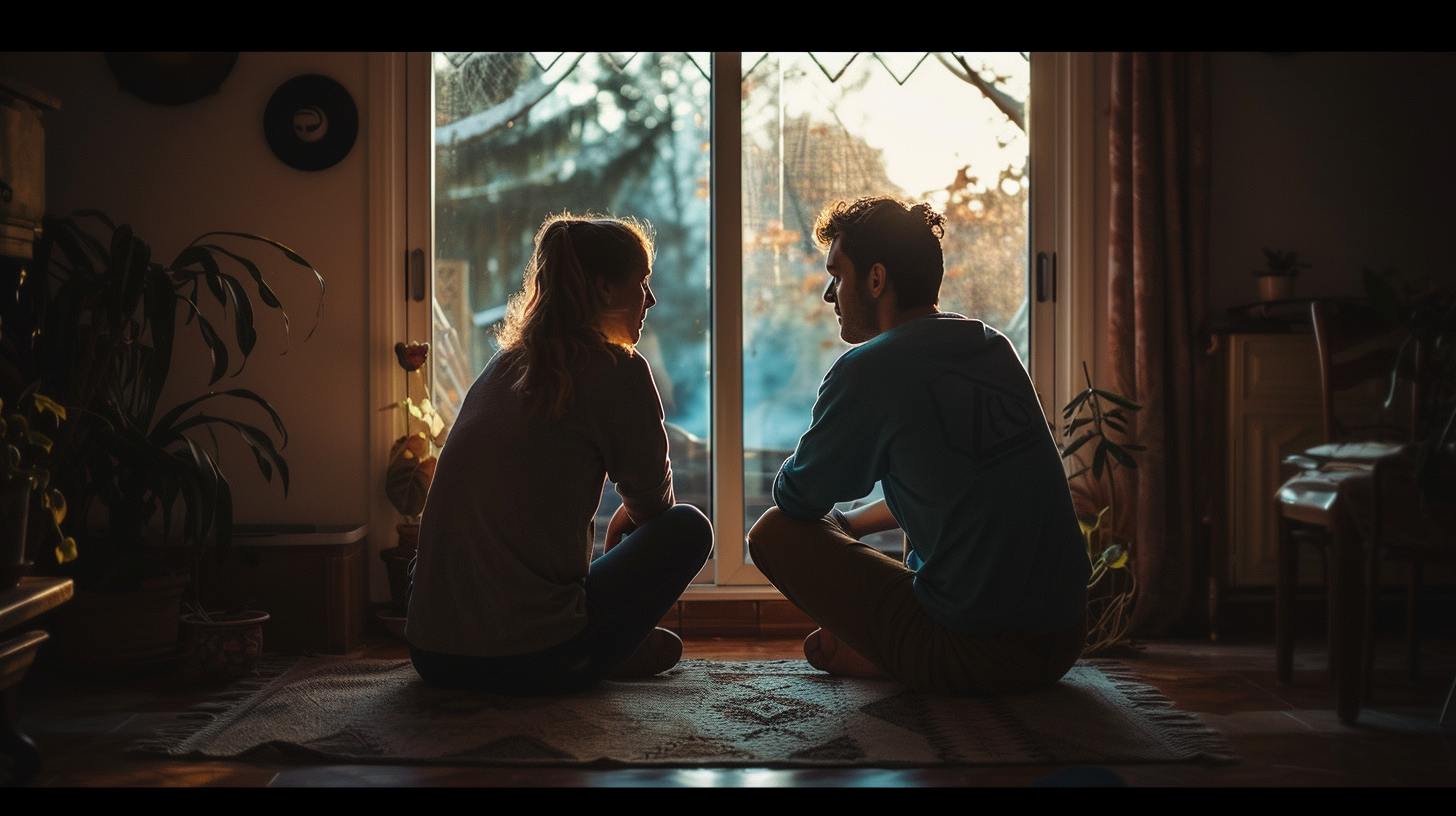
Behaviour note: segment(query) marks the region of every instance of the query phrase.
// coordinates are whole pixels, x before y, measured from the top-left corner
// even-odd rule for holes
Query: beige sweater
[[[573,366],[574,403],[563,417],[549,421],[528,416],[522,399],[509,386],[516,378],[515,355],[496,355],[470,389],[440,457],[421,523],[418,560],[405,633],[410,644],[430,651],[475,656],[525,654],[558,644],[580,631],[586,623],[584,582],[588,573],[593,539],[593,519],[606,478],[611,478],[634,520],[646,521],[674,503],[662,404],[644,358],[612,346],[611,351],[590,354]]]

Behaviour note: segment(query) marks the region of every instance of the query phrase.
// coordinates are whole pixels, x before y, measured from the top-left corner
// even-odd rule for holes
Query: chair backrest
[[[1340,392],[1373,385],[1383,399],[1389,388],[1396,361],[1398,339],[1368,303],[1346,300],[1313,300],[1311,304],[1311,315],[1318,351],[1321,381],[1321,405],[1325,443],[1375,439],[1410,441],[1415,431],[1415,411],[1418,404],[1415,381],[1410,383],[1409,404],[1399,406],[1410,411],[1392,419],[1382,412],[1382,422],[1357,424],[1342,421],[1336,412],[1336,395]]]

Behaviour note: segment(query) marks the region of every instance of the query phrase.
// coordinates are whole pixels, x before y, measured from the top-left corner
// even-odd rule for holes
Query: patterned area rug
[[[1032,763],[1085,764],[1233,760],[1225,741],[1191,713],[1173,710],[1166,698],[1110,661],[1083,661],[1055,688],[1031,694],[986,698],[953,697],[914,692],[895,682],[831,677],[799,661],[727,662],[687,660],[665,675],[641,681],[604,683],[594,690],[562,698],[525,698],[435,690],[423,685],[409,662],[310,658],[183,715],[174,726],[132,747],[134,753],[173,757],[282,759],[358,763],[477,765],[712,766],[794,767],[817,766],[887,767]]]

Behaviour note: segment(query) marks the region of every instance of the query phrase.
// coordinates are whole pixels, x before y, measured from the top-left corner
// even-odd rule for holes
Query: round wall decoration
[[[280,160],[294,168],[309,171],[317,171],[332,167],[348,155],[354,145],[358,131],[358,112],[350,93],[337,81],[319,74],[303,74],[281,84],[269,100],[264,113],[264,133],[270,148]]]
[[[105,58],[113,74],[123,89],[146,101],[165,106],[184,105],[217,92],[234,67],[239,52],[106,52]]]

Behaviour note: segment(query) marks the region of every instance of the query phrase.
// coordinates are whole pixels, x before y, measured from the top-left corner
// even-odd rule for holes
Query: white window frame
[[[1081,359],[1090,360],[1094,346],[1093,222],[1093,59],[1090,53],[1033,53],[1028,119],[1032,145],[1030,252],[1032,260],[1031,360],[1026,361],[1049,421],[1060,430],[1060,410],[1076,391]],[[433,279],[433,101],[432,56],[429,52],[371,53],[368,62],[370,333],[369,365],[372,405],[383,406],[403,399],[403,385],[392,348],[397,340],[429,338]],[[683,597],[734,600],[781,598],[754,565],[743,562],[742,354],[740,104],[741,54],[714,52],[712,75],[734,77],[723,93],[715,81],[712,96],[712,390],[711,451],[716,560]],[[381,486],[389,449],[400,428],[393,412],[373,413],[369,484]],[[397,515],[380,490],[371,491],[370,554],[394,544]],[[423,249],[424,299],[412,300],[406,291],[409,253]],[[1046,302],[1036,300],[1035,260],[1040,252],[1056,260]],[[389,597],[381,570],[372,570],[371,597]]]

